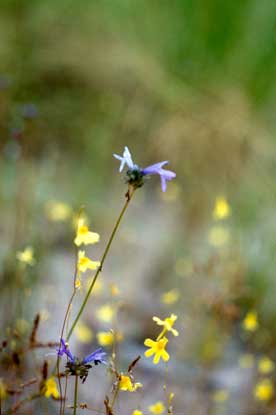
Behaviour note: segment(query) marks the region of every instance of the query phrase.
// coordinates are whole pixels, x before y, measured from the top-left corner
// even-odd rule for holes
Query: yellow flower
[[[0,401],[1,399],[4,400],[7,396],[7,394],[6,387],[2,379],[0,377]]]
[[[100,237],[97,233],[89,231],[88,226],[84,225],[84,221],[81,217],[78,222],[77,233],[74,243],[78,246],[82,244],[86,245],[91,244],[97,243],[98,242]]]
[[[248,369],[253,367],[254,363],[254,357],[253,355],[248,353],[241,356],[239,360],[239,366],[244,369]]]
[[[93,261],[89,259],[89,258],[85,256],[85,251],[79,251],[78,254],[78,271],[81,272],[86,272],[88,269],[93,270],[97,269],[100,265],[100,262],[98,261]]]
[[[159,401],[154,404],[149,406],[148,408],[151,413],[155,415],[163,414],[164,410],[165,412],[165,407],[163,403],[160,401]]]
[[[220,196],[216,198],[215,202],[215,206],[213,212],[213,217],[218,220],[227,218],[231,213],[231,209],[227,201],[224,196]]]
[[[120,390],[125,391],[134,392],[140,387],[142,387],[142,384],[138,382],[137,383],[133,383],[130,378],[129,376],[124,375],[120,375],[120,381],[119,386]]]
[[[209,243],[213,246],[215,247],[219,247],[224,245],[228,242],[230,238],[230,234],[228,229],[222,226],[214,226],[214,227],[210,229],[208,236]]]
[[[163,294],[162,294],[161,298],[161,302],[164,304],[169,305],[176,303],[179,298],[179,294],[178,290],[174,289],[173,289],[169,291]]]
[[[58,399],[59,397],[59,392],[57,388],[56,382],[54,377],[53,376],[46,380],[44,387],[45,385],[45,389],[44,393],[45,397],[49,398],[52,396],[54,397],[52,398]]]
[[[154,355],[153,363],[157,365],[161,357],[166,363],[168,361],[170,357],[168,353],[165,349],[168,339],[164,336],[162,339],[155,341],[151,339],[147,338],[144,342],[145,346],[149,347],[149,350],[145,351],[145,356],[148,357]]]
[[[21,251],[17,252],[16,257],[20,262],[26,265],[30,265],[30,266],[34,265],[35,262],[33,254],[33,248],[31,247],[26,247],[24,251]]]
[[[77,277],[75,283],[75,288],[77,289],[81,289],[82,285],[80,278]]]
[[[251,311],[247,313],[242,323],[244,330],[252,332],[258,329],[259,326],[257,313],[255,311]]]
[[[133,415],[143,415],[143,412],[140,410],[137,409],[133,411],[132,414]]]
[[[53,201],[49,201],[46,205],[45,207],[46,213],[47,218],[52,221],[56,222],[61,221],[65,221],[70,218],[71,214],[72,214],[72,210],[70,206],[62,202]]]
[[[258,365],[258,371],[262,374],[267,374],[271,373],[274,369],[275,366],[273,361],[269,358],[268,357],[264,357],[260,359]]]
[[[107,323],[111,322],[114,316],[115,311],[114,310],[110,305],[106,304],[98,309],[96,313],[98,319],[102,321]]]
[[[111,283],[110,286],[110,291],[112,296],[115,297],[119,295],[120,293],[120,291],[118,287],[115,283]]]
[[[98,343],[102,346],[109,346],[113,344],[114,339],[114,335],[113,333],[109,331],[110,332],[99,332],[97,333],[97,337]]]
[[[228,400],[229,396],[229,392],[227,390],[223,389],[219,390],[217,390],[213,395],[213,400],[218,403],[222,403]]]
[[[171,314],[171,316],[164,319],[166,320],[162,320],[154,315],[153,320],[160,326],[164,326],[164,329],[160,336],[157,338],[161,337],[160,338],[167,332],[165,331],[171,331],[174,336],[178,336],[179,334],[177,330],[173,328],[174,323],[177,319],[177,316],[173,314]]]
[[[83,343],[90,343],[93,337],[93,333],[92,331],[86,324],[82,323],[78,323],[75,329],[75,333],[79,341]]]
[[[274,393],[274,389],[272,381],[269,379],[263,379],[256,384],[254,391],[254,395],[257,400],[263,401],[267,401],[271,399]]]

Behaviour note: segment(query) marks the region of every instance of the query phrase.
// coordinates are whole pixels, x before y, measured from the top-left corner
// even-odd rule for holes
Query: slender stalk
[[[73,415],[76,415],[77,413],[77,408],[78,392],[78,375],[75,376],[75,381],[74,398],[74,410]]]
[[[93,289],[101,271],[102,271],[105,260],[108,253],[113,240],[121,221],[127,208],[134,193],[134,189],[132,188],[127,192],[126,197],[126,201],[124,205],[116,222],[107,244],[100,262],[102,263],[96,272],[96,273],[93,279],[86,295],[81,306],[77,315],[70,329],[66,338],[66,341],[70,341],[69,340],[83,312]]]

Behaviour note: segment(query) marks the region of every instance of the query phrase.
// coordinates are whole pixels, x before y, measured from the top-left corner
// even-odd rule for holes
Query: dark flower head
[[[56,349],[57,355],[61,357],[65,354],[68,358],[66,365],[66,372],[71,375],[74,376],[78,375],[84,382],[88,376],[89,370],[94,365],[102,364],[106,364],[105,358],[106,354],[101,347],[99,348],[81,360],[73,355],[70,351],[68,346],[63,338],[61,338],[60,343],[60,347]]]
[[[126,164],[128,166],[127,177],[127,182],[132,185],[136,188],[141,187],[144,183],[143,179],[145,175],[146,176],[157,174],[161,177],[161,187],[163,192],[167,191],[166,190],[167,184],[166,182],[171,180],[176,177],[175,173],[171,171],[163,169],[163,168],[169,161],[164,161],[154,164],[143,169],[133,163],[131,154],[127,146],[124,150],[123,156],[121,156],[114,154],[115,158],[121,161],[119,171],[122,172]]]

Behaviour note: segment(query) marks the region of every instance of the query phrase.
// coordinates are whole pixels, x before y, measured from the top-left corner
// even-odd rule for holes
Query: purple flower
[[[127,146],[124,150],[123,157],[116,154],[113,154],[115,158],[121,161],[119,171],[122,172],[126,164],[128,166],[127,177],[127,182],[133,185],[137,188],[143,186],[143,177],[148,175],[148,176],[156,174],[160,175],[161,181],[161,187],[163,192],[165,192],[167,187],[167,183],[166,182],[171,180],[177,176],[173,171],[162,169],[169,161],[164,161],[154,164],[143,169],[140,169],[137,165],[133,163],[132,156]]]
[[[75,357],[70,351],[68,346],[63,338],[61,338],[60,343],[60,345],[58,349],[56,349],[58,356],[61,357],[65,354],[67,355],[71,363],[72,361],[72,364],[75,360]]]
[[[86,364],[92,362],[96,365],[100,363],[106,364],[106,362],[104,359],[104,358],[106,355],[102,348],[99,348],[93,352],[85,357],[82,361],[82,364]]]
[[[82,360],[79,360],[71,353],[68,346],[63,338],[61,338],[60,342],[60,346],[57,350],[56,348],[57,354],[57,355],[61,357],[62,357],[65,353],[69,359],[70,363],[74,363],[78,360],[78,361],[81,365],[84,365],[88,363],[93,363],[96,365],[102,363],[106,363],[104,359],[106,355],[102,348],[99,348],[87,356]]]
[[[169,181],[176,177],[176,173],[172,172],[173,171],[163,169],[164,165],[168,164],[168,161],[164,161],[152,165],[145,168],[141,171],[143,175],[152,175],[157,174],[160,176],[161,182],[161,187],[163,192],[165,192],[166,191],[167,185],[166,181]]]

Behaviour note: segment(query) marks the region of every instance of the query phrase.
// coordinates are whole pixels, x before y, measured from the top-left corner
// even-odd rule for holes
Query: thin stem
[[[105,260],[108,253],[113,240],[121,221],[128,206],[135,190],[131,189],[127,192],[126,197],[126,201],[116,222],[105,249],[103,255],[101,259],[101,264],[99,268],[98,268],[89,288],[87,293],[82,304],[76,317],[71,327],[67,336],[66,341],[70,341],[69,340],[83,312],[92,291],[100,273],[102,271]]]
[[[78,392],[78,375],[75,376],[75,381],[74,398],[74,410],[73,415],[76,415],[77,413],[77,408]]]

